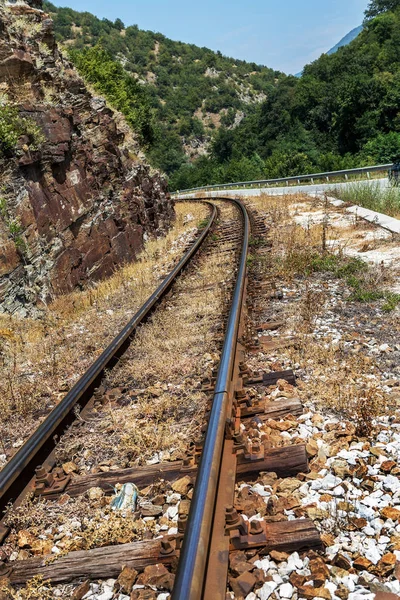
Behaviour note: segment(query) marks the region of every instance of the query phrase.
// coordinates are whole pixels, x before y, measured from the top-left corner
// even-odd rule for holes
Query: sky
[[[304,65],[319,57],[321,53],[326,52],[351,30],[362,23],[367,0],[194,0],[114,0],[52,0],[56,6],[68,6],[76,10],[91,12],[99,17],[114,20],[119,17],[127,25],[137,24],[140,28],[160,32],[173,40],[187,42],[221,51],[224,55],[268,66],[281,71],[294,74],[302,70]]]

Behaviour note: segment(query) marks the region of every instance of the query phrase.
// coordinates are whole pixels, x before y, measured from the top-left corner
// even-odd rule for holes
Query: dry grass
[[[97,488],[93,488],[96,492],[96,498],[88,494],[75,498],[67,498],[62,505],[56,502],[27,498],[16,508],[10,509],[6,516],[6,522],[11,531],[7,539],[6,551],[9,555],[14,552],[19,560],[25,559],[29,556],[49,555],[54,545],[59,550],[48,560],[55,560],[69,552],[129,543],[139,539],[155,537],[159,531],[154,520],[145,521],[139,517],[139,512],[113,510],[110,506],[113,496],[107,496]],[[160,486],[156,483],[141,494],[141,502],[157,495]],[[21,535],[24,539],[26,548],[21,551],[19,543]],[[174,523],[166,519],[167,527],[173,527]],[[164,484],[164,490],[172,491],[169,484]]]
[[[357,259],[346,258],[343,247],[334,253],[328,249],[334,239],[337,248],[337,236],[342,233],[329,225],[329,214],[334,210],[325,204],[327,216],[320,222],[302,226],[293,222],[293,203],[297,207],[302,200],[298,197],[268,197],[256,198],[251,201],[266,217],[270,225],[270,239],[273,243],[272,251],[268,256],[268,265],[266,272],[275,278],[279,277],[281,285],[288,284],[294,291],[292,301],[279,307],[279,320],[286,320],[286,332],[296,335],[296,346],[281,351],[281,358],[286,360],[285,364],[298,365],[305,373],[305,382],[300,384],[300,394],[303,400],[312,401],[317,407],[335,411],[356,425],[358,435],[367,437],[372,433],[376,418],[387,411],[388,396],[379,387],[380,372],[375,360],[362,351],[359,347],[354,350],[342,341],[333,343],[334,333],[328,333],[324,336],[314,334],[317,321],[327,310],[332,309],[332,289],[340,290],[344,298],[362,300],[355,295],[374,293],[392,281],[392,270],[381,265],[369,267]],[[343,326],[339,318],[336,325],[339,329]],[[358,228],[353,227],[353,236],[357,235]],[[331,289],[329,282],[337,280]],[[307,200],[312,207],[316,204]],[[339,301],[339,307],[346,305]],[[350,238],[350,227],[347,233]]]
[[[314,339],[312,335],[300,334],[295,348],[285,351],[292,364],[299,364],[307,374],[307,381],[300,383],[300,394],[303,399],[312,402],[321,409],[327,409],[335,412],[356,425],[357,435],[364,436],[369,436],[373,431],[376,418],[386,413],[389,400],[389,396],[380,390],[377,384],[379,372],[377,367],[369,357],[360,352],[350,353],[343,343],[334,345],[329,337],[322,342]]]
[[[297,310],[299,317],[299,327],[300,331],[304,331],[310,334],[313,330],[317,319],[324,311],[327,300],[327,295],[324,290],[314,289],[307,284],[306,284],[304,293],[300,302],[300,306]]]
[[[390,288],[397,280],[395,261],[389,252],[395,252],[398,246],[390,237],[382,239],[382,230],[364,221],[342,218],[337,210],[327,200],[311,199],[305,196],[296,196],[280,197],[266,196],[253,200],[254,205],[267,211],[271,227],[270,236],[274,246],[274,252],[268,266],[271,274],[289,281],[302,276],[307,276],[314,272],[329,272],[338,278],[346,279],[348,286],[352,290],[351,299],[361,302],[384,301],[383,305],[384,311],[391,312],[400,302],[400,295],[391,293]],[[381,246],[381,253],[388,252],[387,257],[383,255],[381,265],[371,266],[362,260],[363,252]],[[303,203],[306,215],[315,209],[319,210],[318,219],[311,218],[302,224],[295,222],[294,218]],[[383,258],[390,258],[394,264],[388,267]],[[371,231],[376,233],[371,240]],[[368,232],[368,238],[363,237]]]
[[[25,587],[18,590],[15,590],[6,583],[0,583],[0,597],[6,600],[53,600],[54,597],[52,588],[49,581],[44,581],[43,576],[35,576],[32,580],[28,581]]]
[[[35,22],[31,17],[27,16],[19,16],[13,18],[12,23],[12,29],[17,35],[25,37],[29,39],[34,38],[42,31],[42,25],[41,21]]]
[[[196,224],[206,217],[209,211],[204,205],[177,203],[177,218],[175,226],[164,238],[149,241],[141,254],[138,262],[125,266],[108,279],[83,292],[77,292],[58,298],[48,309],[43,319],[39,321],[0,316],[0,453],[8,458],[44,417],[75,383],[79,377],[155,289],[177,258],[182,255],[182,247],[194,234]],[[189,213],[192,220],[186,220]],[[5,463],[3,455],[0,464]]]
[[[121,367],[110,374],[106,385],[111,388],[122,387],[126,389],[122,406],[105,406],[95,421],[84,426],[85,445],[82,444],[82,429],[72,429],[63,439],[58,451],[60,461],[75,460],[81,472],[98,469],[100,463],[125,467],[144,462],[158,453],[160,459],[167,460],[182,456],[190,442],[199,437],[206,407],[206,396],[199,390],[202,377],[211,370],[219,359],[218,330],[221,326],[221,313],[226,301],[226,284],[233,272],[232,252],[222,253],[215,243],[211,255],[199,258],[199,265],[181,278],[166,302],[163,310],[158,310],[153,316],[151,322],[139,331],[131,348],[121,362]],[[231,214],[231,207],[226,207],[223,212]]]
[[[332,188],[331,194],[346,202],[364,207],[374,211],[398,218],[400,217],[400,193],[398,187],[383,187],[376,182],[351,183],[347,188]]]
[[[297,210],[302,204],[311,204],[310,210],[319,208],[316,202],[310,202],[309,198],[300,194],[290,196],[274,196],[262,195],[261,197],[252,199],[252,204],[257,210],[267,213],[267,220],[271,226],[269,237],[273,244],[274,250],[273,258],[269,263],[269,268],[272,275],[289,279],[306,271],[315,256],[326,252],[329,246],[333,245],[337,238],[337,234],[329,224],[328,209],[325,217],[321,223],[314,223],[311,219],[305,227],[296,223],[293,219],[294,206]]]
[[[175,285],[161,309],[156,311],[150,321],[140,329],[134,343],[122,360],[120,367],[109,374],[106,386],[123,390],[119,399],[105,404],[99,399],[90,415],[71,428],[61,441],[58,451],[60,461],[73,460],[79,473],[96,472],[143,463],[157,452],[158,460],[172,460],[182,455],[189,443],[197,439],[204,424],[207,397],[200,389],[202,377],[209,374],[219,361],[221,329],[223,325],[221,313],[226,304],[227,286],[234,272],[233,247],[217,246],[217,233],[211,238],[208,255],[201,254]],[[134,540],[157,536],[162,531],[176,526],[176,521],[164,516],[159,520],[143,521],[137,514],[123,514],[109,510],[110,498],[101,493],[93,496],[89,493],[77,498],[68,498],[62,503],[27,499],[20,507],[10,510],[6,518],[12,532],[7,541],[11,551],[18,551],[18,559],[23,558],[18,547],[18,532],[23,530],[47,544],[56,544],[62,554],[69,551],[130,542]],[[157,481],[140,492],[139,501],[153,500],[171,492],[171,485],[163,481]],[[223,207],[224,220],[232,217],[232,207]]]

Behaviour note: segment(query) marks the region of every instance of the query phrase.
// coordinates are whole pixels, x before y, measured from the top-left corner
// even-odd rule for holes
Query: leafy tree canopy
[[[58,39],[68,42],[72,59],[84,77],[118,109],[122,111],[147,146],[147,154],[152,164],[166,172],[173,190],[228,181],[283,177],[311,171],[337,170],[365,165],[372,162],[388,162],[400,159],[400,0],[372,0],[367,8],[365,28],[354,41],[331,56],[325,54],[305,68],[301,78],[287,76],[262,66],[232,59],[209,49],[170,40],[161,34],[142,30],[135,25],[126,27],[118,18],[115,22],[45,3],[46,8],[53,16]]]
[[[400,7],[400,0],[372,0],[369,4],[365,14],[366,20],[372,19],[382,13],[395,10]]]

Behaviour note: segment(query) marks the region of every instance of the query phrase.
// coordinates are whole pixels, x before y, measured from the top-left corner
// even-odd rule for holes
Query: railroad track
[[[0,473],[0,503],[3,510],[11,500],[19,504],[30,493],[57,501],[63,496],[78,497],[94,487],[109,491],[115,484],[134,483],[140,490],[161,479],[172,484],[184,480],[190,483],[188,492],[182,494],[176,533],[152,539],[83,551],[75,551],[50,562],[44,556],[0,565],[0,575],[19,585],[38,574],[55,583],[60,583],[117,577],[123,566],[141,573],[150,565],[161,565],[176,574],[171,596],[173,600],[217,599],[226,597],[228,582],[236,597],[245,597],[254,586],[254,575],[247,572],[232,577],[229,557],[238,552],[248,553],[249,558],[275,550],[290,551],[321,548],[321,541],[317,530],[309,518],[275,522],[273,518],[249,518],[237,503],[237,482],[256,481],[266,473],[275,473],[280,477],[292,477],[309,470],[304,444],[266,450],[257,431],[257,422],[303,412],[299,400],[267,404],[260,400],[267,387],[282,382],[295,385],[294,372],[251,373],[246,364],[246,358],[272,340],[264,334],[279,327],[279,323],[257,323],[257,296],[274,292],[274,282],[265,282],[252,266],[253,255],[268,253],[265,225],[255,212],[247,210],[240,201],[224,200],[234,204],[237,212],[236,224],[220,222],[218,244],[225,243],[225,251],[237,250],[237,269],[227,316],[219,369],[203,382],[202,391],[208,395],[209,410],[204,438],[191,446],[184,460],[73,477],[57,469],[54,451],[54,435],[60,435],[75,418],[73,409],[78,402],[91,410],[104,374],[116,364],[129,345],[138,326],[146,320],[207,239],[215,223],[217,212],[215,204],[210,205],[210,220],[198,239],[158,289],[47,419]],[[2,524],[0,534],[3,540],[8,536],[8,527]],[[237,226],[238,219],[241,224],[240,233]]]

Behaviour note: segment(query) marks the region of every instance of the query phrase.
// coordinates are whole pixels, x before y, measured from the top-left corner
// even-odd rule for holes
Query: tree
[[[374,18],[380,14],[386,12],[395,10],[400,7],[400,0],[372,0],[369,5],[365,13],[365,16],[367,21]]]
[[[125,30],[125,26],[121,19],[117,18],[114,23],[114,27],[120,31],[122,31],[124,28]]]
[[[384,163],[397,162],[400,160],[400,134],[396,132],[391,132],[386,134],[381,134],[367,143],[363,149],[363,154],[367,157],[371,157],[374,162]]]
[[[232,131],[221,128],[216,135],[212,147],[212,152],[213,156],[218,162],[222,163],[227,161],[231,158],[234,142],[234,134]]]

